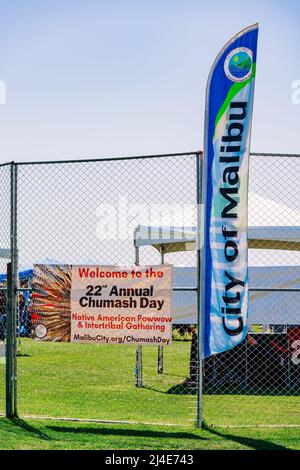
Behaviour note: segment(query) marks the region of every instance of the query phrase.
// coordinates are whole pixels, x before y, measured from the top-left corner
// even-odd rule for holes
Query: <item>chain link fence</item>
[[[194,212],[197,187],[195,167],[196,154],[165,157],[83,162],[18,165],[18,235],[19,269],[26,271],[36,263],[112,265],[130,266],[135,264],[134,230],[137,225],[170,224],[182,208],[182,200],[189,208],[190,220],[188,225],[196,225]],[[158,347],[143,347],[142,365],[143,371],[143,387],[136,387],[136,347],[130,346],[54,343],[35,341],[24,337],[21,341],[20,356],[18,360],[18,410],[21,416],[34,415],[83,418],[132,422],[146,422],[180,424],[191,424],[195,422],[196,394],[181,393],[181,383],[189,376],[190,341],[175,341],[173,346],[163,348],[163,373],[158,373]],[[168,261],[178,266],[197,266],[195,253],[183,252],[172,255]],[[140,265],[160,264],[160,254],[150,246],[140,251]]]
[[[300,424],[300,358],[300,258],[299,246],[291,240],[299,242],[300,216],[299,182],[300,168],[300,158],[293,156],[252,154],[250,160],[249,203],[249,227],[276,227],[276,233],[281,242],[269,240],[265,247],[261,241],[250,242],[249,258],[250,311],[248,335],[244,342],[231,350],[207,359],[205,363],[204,384],[204,414],[207,424],[241,426]]]
[[[20,416],[39,416],[147,423],[191,425],[196,424],[198,375],[197,333],[197,257],[195,251],[164,252],[150,245],[139,248],[139,265],[169,263],[175,266],[173,340],[172,346],[162,348],[147,346],[138,352],[136,347],[130,346],[37,341],[33,339],[32,306],[33,268],[34,264],[89,264],[130,266],[137,262],[133,238],[136,226],[178,226],[195,227],[197,214],[197,164],[199,153],[105,160],[89,160],[69,162],[17,163],[17,235],[19,272],[17,329],[18,341],[18,412]],[[244,342],[230,351],[205,359],[203,367],[203,417],[206,424],[222,425],[300,424],[300,365],[298,361],[298,348],[300,357],[300,255],[295,242],[287,241],[279,244],[274,240],[274,247],[251,244],[249,252],[250,301],[249,334]],[[300,159],[296,156],[252,154],[250,163],[249,226],[278,227],[292,241],[295,227],[300,227],[299,171]],[[0,168],[1,188],[1,246],[10,247],[10,166]],[[3,302],[0,306],[0,339],[5,337],[5,280],[6,262],[3,258],[2,271]],[[5,367],[0,364],[0,412],[5,412]]]

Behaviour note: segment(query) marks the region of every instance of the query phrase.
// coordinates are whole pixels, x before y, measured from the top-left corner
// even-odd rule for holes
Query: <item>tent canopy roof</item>
[[[164,253],[168,253],[182,251],[196,251],[196,227],[159,227],[139,225],[134,232],[134,243],[136,247],[147,246],[152,246],[159,251],[163,248]],[[300,251],[300,227],[282,226],[253,226],[248,228],[248,236],[249,248],[256,249],[268,249],[285,250]]]

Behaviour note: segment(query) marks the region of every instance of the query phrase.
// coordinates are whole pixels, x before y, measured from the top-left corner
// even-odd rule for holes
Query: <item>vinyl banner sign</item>
[[[249,153],[256,64],[258,25],[254,25],[237,34],[222,50],[215,61],[208,80],[206,102],[204,161],[203,173],[204,233],[204,240],[201,279],[203,303],[202,310],[204,317],[204,356],[208,356],[228,350],[242,341],[247,334],[248,296],[248,254],[247,232]]]
[[[65,341],[91,343],[148,345],[170,345],[172,337],[172,293],[173,269],[171,265],[130,267],[114,266],[82,266],[36,265],[34,271],[34,284],[32,314],[36,339],[52,341]]]

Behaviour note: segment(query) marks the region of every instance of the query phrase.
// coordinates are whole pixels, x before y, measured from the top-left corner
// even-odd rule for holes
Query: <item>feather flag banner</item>
[[[33,329],[33,337],[39,340],[50,341],[69,342],[71,335],[71,294],[72,265],[56,265],[40,264],[34,266],[33,281],[33,290],[31,296],[31,305],[30,310]]]
[[[202,200],[204,204],[204,223],[201,274],[202,316],[204,323],[203,353],[205,357],[231,349],[245,338],[247,331],[248,301],[248,255],[247,230],[249,155],[257,51],[258,25],[256,24],[242,31],[230,40],[218,55],[211,70],[207,84],[202,192]]]

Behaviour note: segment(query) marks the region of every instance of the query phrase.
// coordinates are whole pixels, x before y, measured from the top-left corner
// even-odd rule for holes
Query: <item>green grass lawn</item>
[[[73,448],[91,438],[91,445],[97,445],[101,434],[101,444],[108,447],[117,440],[124,449],[127,444],[133,448],[137,445],[162,446],[202,446],[209,442],[213,449],[222,444],[226,448],[245,445],[227,436],[237,434],[238,439],[255,439],[258,435],[264,441],[288,440],[288,435],[297,447],[300,429],[238,429],[226,431],[226,437],[207,431],[200,433],[195,429],[196,417],[196,396],[191,394],[180,394],[180,385],[189,374],[190,342],[174,342],[172,346],[165,349],[165,374],[157,375],[157,347],[143,347],[144,388],[134,387],[134,372],[135,348],[128,346],[36,342],[30,339],[22,339],[18,361],[18,415],[26,420],[30,417],[84,418],[119,422],[115,424],[91,424],[39,421],[28,421],[41,432],[51,436],[51,440],[37,440],[39,446],[59,446],[60,435],[66,436],[61,441]],[[203,402],[203,416],[207,426],[213,426],[220,430],[224,426],[289,425],[300,425],[300,396],[205,395]],[[24,446],[34,441],[35,433],[2,419],[0,432],[6,427],[12,440],[8,445],[17,445],[19,433],[24,431]],[[0,412],[5,412],[5,387],[4,380],[5,366],[0,363]],[[164,424],[161,443],[155,444],[153,430]],[[175,437],[184,433],[186,438]]]
[[[33,450],[43,449],[68,450],[77,449],[92,450],[96,449],[109,450],[127,449],[132,450],[144,449],[149,450],[192,450],[196,449],[211,450],[271,450],[300,449],[300,429],[286,429],[282,428],[276,429],[222,429],[218,428],[203,430],[198,430],[180,427],[129,425],[90,423],[80,423],[44,420],[22,420],[13,422],[0,417],[0,449]]]
[[[165,374],[161,375],[157,374],[157,348],[143,347],[144,388],[137,388],[134,383],[135,347],[111,345],[37,342],[30,339],[23,339],[20,348],[21,355],[18,359],[18,410],[20,416],[36,416],[91,418],[106,420],[131,421],[139,423],[184,424],[191,425],[195,424],[196,408],[196,396],[190,395],[171,394],[167,392],[174,386],[181,383],[189,374],[189,343],[177,342],[165,352]]]

